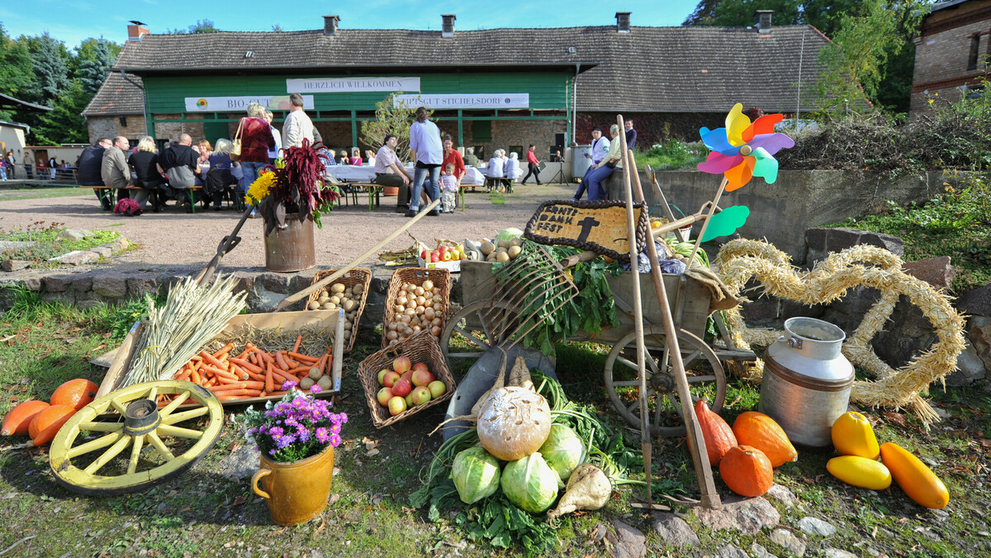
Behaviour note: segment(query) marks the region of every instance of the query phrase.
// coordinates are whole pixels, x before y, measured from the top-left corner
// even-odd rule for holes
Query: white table
[[[374,167],[367,165],[359,166],[341,165],[327,167],[327,174],[339,180],[346,180],[350,182],[369,183],[374,182],[375,176]],[[462,180],[462,185],[483,185],[485,177],[476,167],[466,166],[466,176]],[[407,170],[413,175],[413,167],[407,164]]]

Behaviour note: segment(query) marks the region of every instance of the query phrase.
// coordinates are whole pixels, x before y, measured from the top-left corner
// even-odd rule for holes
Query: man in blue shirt
[[[638,136],[637,132],[633,127],[634,123],[632,119],[624,120],[625,133],[627,146],[629,150],[634,150]]]

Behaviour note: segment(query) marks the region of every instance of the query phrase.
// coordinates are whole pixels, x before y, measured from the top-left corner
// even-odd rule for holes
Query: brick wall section
[[[974,83],[988,71],[984,62],[991,50],[991,0],[972,0],[956,7],[936,11],[925,19],[922,35],[916,39],[916,53],[910,111],[913,117],[920,115],[927,107],[929,100],[939,97],[939,101],[954,102],[961,100],[964,88]],[[972,38],[979,35],[978,63],[976,69],[968,69],[972,44]]]
[[[147,135],[147,132],[143,115],[124,115],[126,122],[126,127],[120,124],[120,116],[104,117],[106,116],[95,117],[91,117],[87,119],[89,142],[92,146],[100,137],[105,137],[112,138],[121,134],[131,140],[138,140]]]

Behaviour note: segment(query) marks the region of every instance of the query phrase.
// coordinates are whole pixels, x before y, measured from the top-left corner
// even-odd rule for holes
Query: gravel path
[[[138,217],[126,217],[100,212],[98,200],[89,192],[76,196],[42,199],[0,200],[0,231],[23,230],[40,221],[46,226],[57,222],[68,228],[115,230],[139,246],[138,250],[114,258],[115,267],[135,269],[153,269],[160,266],[179,265],[205,265],[213,257],[222,238],[231,233],[240,215],[235,210],[184,212],[171,204],[161,213],[147,213]],[[516,186],[512,195],[492,196],[480,191],[467,193],[467,210],[433,217],[426,216],[408,230],[420,241],[432,246],[434,238],[462,241],[466,238],[476,240],[492,236],[506,227],[523,228],[540,203],[553,199],[572,199],[574,185]],[[338,209],[323,218],[323,227],[315,232],[317,266],[330,267],[348,264],[408,220],[403,214],[394,212],[396,197],[382,198],[383,206],[368,212],[365,195],[359,195],[358,204]],[[265,267],[261,219],[247,221],[241,231],[242,243],[223,257],[221,267],[227,269]],[[401,235],[384,249],[407,249],[412,242],[409,236]]]

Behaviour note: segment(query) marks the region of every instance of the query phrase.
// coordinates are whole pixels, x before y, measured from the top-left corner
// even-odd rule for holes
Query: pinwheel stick
[[[698,235],[692,252],[686,263],[686,272],[690,267],[695,260],[695,256],[700,247],[701,241],[705,234],[708,225],[711,219],[714,214],[719,201],[728,183],[728,179],[724,175],[719,188],[711,205],[710,205],[708,214],[702,224],[701,229]]]

